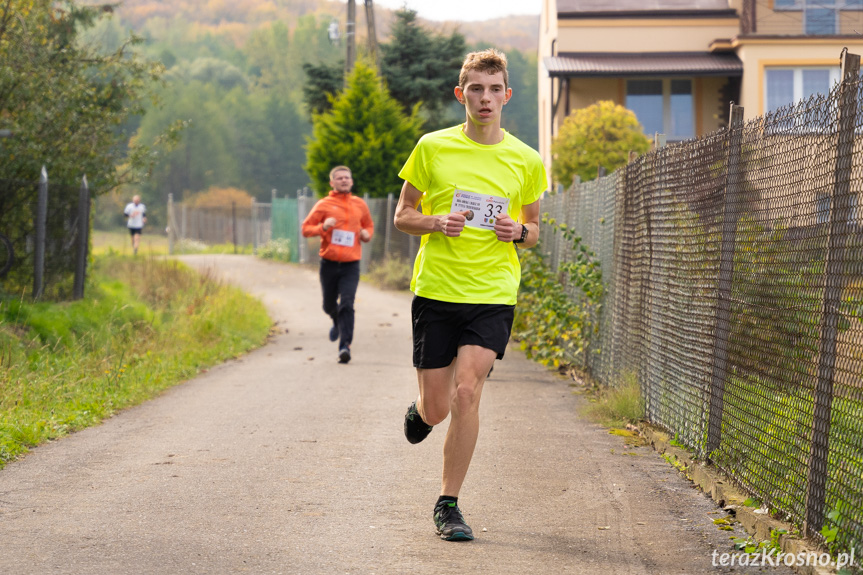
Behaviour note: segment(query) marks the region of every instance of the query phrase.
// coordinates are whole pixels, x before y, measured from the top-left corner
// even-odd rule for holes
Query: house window
[[[816,198],[816,224],[825,224],[829,222],[830,212],[832,200],[829,194],[819,193]],[[853,223],[859,223],[858,214],[858,204],[859,202],[857,194],[853,194],[848,197],[847,210],[848,208],[847,221]]]
[[[808,35],[834,35],[839,33],[839,11],[863,10],[863,0],[774,0],[774,11],[803,11],[803,21],[804,33]]]
[[[835,83],[839,81],[840,71],[838,67],[823,68],[809,67],[792,68],[788,67],[770,67],[765,69],[765,96],[766,108],[768,112],[786,105],[792,104],[817,94],[828,94]]]
[[[694,122],[694,102],[692,90],[692,81],[688,79],[643,79],[627,81],[626,107],[635,113],[638,121],[642,124],[645,134],[664,133],[669,141],[688,139],[695,137]]]

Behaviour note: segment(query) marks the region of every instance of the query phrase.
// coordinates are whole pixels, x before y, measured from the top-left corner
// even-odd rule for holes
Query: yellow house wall
[[[799,38],[785,41],[751,40],[742,40],[737,50],[738,56],[744,65],[744,69],[740,103],[744,108],[744,119],[752,119],[765,113],[764,87],[764,71],[766,67],[775,66],[801,67],[806,66],[832,66],[839,67],[840,55],[843,47],[847,45],[852,52],[859,53],[863,46],[863,39],[844,39],[822,40]]]
[[[557,19],[551,15],[557,14],[557,0],[542,0],[542,7],[540,23],[540,35],[538,49],[538,108],[539,112],[538,141],[539,152],[544,162],[550,185],[551,163],[551,155],[550,151],[551,143],[550,119],[553,98],[557,93],[557,81],[552,83],[543,64],[543,59],[552,55],[552,42],[558,36]],[[555,54],[559,51],[555,46]]]
[[[679,21],[671,20],[631,20],[599,21],[583,20],[579,21],[563,20],[558,22],[558,52],[629,52],[706,51],[712,41],[718,38],[731,38],[738,33],[738,19],[714,20],[703,22],[680,19]]]
[[[706,77],[704,78],[696,79],[696,103],[700,112],[700,117],[701,125],[696,121],[696,135],[700,136],[720,129],[720,115],[723,111],[721,108],[720,95],[720,91],[727,81],[725,78]]]

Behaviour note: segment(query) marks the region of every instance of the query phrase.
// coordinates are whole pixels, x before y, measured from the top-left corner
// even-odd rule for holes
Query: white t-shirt
[[[144,225],[143,219],[146,213],[146,208],[144,204],[140,203],[136,205],[134,202],[128,204],[125,209],[124,212],[128,218],[127,227],[134,229],[141,229]]]

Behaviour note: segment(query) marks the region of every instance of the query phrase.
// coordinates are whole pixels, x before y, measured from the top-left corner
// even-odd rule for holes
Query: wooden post
[[[84,292],[86,273],[86,269],[89,241],[90,205],[90,199],[88,183],[85,175],[82,179],[82,184],[79,192],[78,213],[77,246],[75,276],[73,286],[73,299],[77,300],[84,298]]]
[[[838,113],[838,139],[836,151],[836,160],[828,224],[828,242],[825,265],[825,288],[822,306],[818,374],[814,395],[814,406],[808,474],[804,536],[810,536],[821,531],[824,521],[824,507],[828,474],[829,441],[838,330],[840,315],[839,307],[841,299],[843,264],[846,239],[853,209],[851,188],[852,168],[858,102],[857,98],[860,64],[860,56],[843,50],[841,68],[842,83],[840,87]]]
[[[48,193],[48,177],[46,168],[43,165],[40,175],[38,190],[37,209],[35,225],[35,241],[34,258],[35,266],[34,271],[33,298],[38,300],[42,296],[44,288],[44,278],[46,243],[47,211]]]

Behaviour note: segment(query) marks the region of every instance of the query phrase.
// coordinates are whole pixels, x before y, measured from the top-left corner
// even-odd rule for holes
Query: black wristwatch
[[[520,238],[516,239],[513,240],[513,243],[517,244],[525,242],[526,239],[528,234],[528,230],[524,224],[522,224],[522,232]]]

